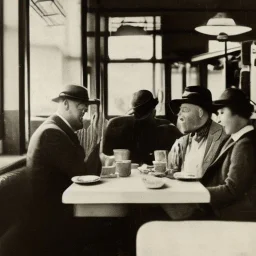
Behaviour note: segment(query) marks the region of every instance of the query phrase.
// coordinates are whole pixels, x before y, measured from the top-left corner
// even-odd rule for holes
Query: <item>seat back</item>
[[[0,231],[0,242],[2,235],[14,226],[19,224],[19,222],[24,220],[27,216],[30,199],[30,187],[28,179],[25,171],[26,167],[26,161],[25,156],[24,158],[3,168],[0,169]]]
[[[189,256],[193,255],[202,256],[234,256],[238,255],[251,256],[255,255],[256,249],[256,223],[250,222],[199,221],[155,221],[144,224],[138,231],[136,245],[137,256],[171,256]]]

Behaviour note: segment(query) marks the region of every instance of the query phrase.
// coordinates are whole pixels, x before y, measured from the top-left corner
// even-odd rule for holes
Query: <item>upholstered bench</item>
[[[0,168],[0,245],[4,236],[11,230],[16,229],[14,228],[27,217],[29,207],[30,199],[30,188],[28,180],[26,174],[25,170],[26,166],[26,159],[25,157],[21,159],[4,167]]]

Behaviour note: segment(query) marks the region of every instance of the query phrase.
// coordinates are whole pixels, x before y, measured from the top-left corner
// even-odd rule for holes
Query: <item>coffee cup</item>
[[[127,149],[115,149],[113,150],[116,163],[118,161],[129,160],[130,156],[130,151]]]
[[[119,177],[127,177],[131,175],[131,160],[123,160],[121,161],[117,161],[116,164],[116,171],[119,175]]]
[[[155,149],[154,154],[155,161],[164,162],[168,161],[167,160],[167,151],[165,150],[156,150]]]
[[[158,172],[165,173],[166,171],[166,164],[167,166],[166,162],[160,161],[153,161],[154,168],[156,172]]]

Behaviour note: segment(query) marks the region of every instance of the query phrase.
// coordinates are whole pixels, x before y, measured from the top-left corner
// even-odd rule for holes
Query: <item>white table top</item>
[[[128,203],[137,204],[142,204],[147,203],[151,204],[180,203],[206,203],[210,202],[210,195],[208,191],[200,182],[196,181],[188,182],[184,181],[172,180],[167,178],[163,178],[165,182],[165,187],[158,189],[147,189],[143,182],[142,177],[138,170],[132,170],[132,173],[130,177],[122,178],[114,178],[102,179],[102,182],[94,185],[83,185],[73,184],[64,191],[62,198],[62,202],[66,204],[130,204]]]

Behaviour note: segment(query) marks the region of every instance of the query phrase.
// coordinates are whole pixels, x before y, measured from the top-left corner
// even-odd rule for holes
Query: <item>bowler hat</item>
[[[212,99],[211,91],[204,87],[200,86],[189,86],[187,87],[186,87],[181,99],[179,99],[171,100],[170,105],[170,107],[173,113],[176,114],[179,112],[179,108],[181,104],[186,103],[197,105],[201,107],[210,113],[212,113],[213,112]]]
[[[68,85],[60,92],[59,96],[51,100],[57,102],[58,102],[60,98],[67,98],[82,102],[89,104],[99,103],[98,102],[100,101],[97,99],[89,99],[88,92],[86,88],[78,85]]]
[[[214,108],[217,109],[228,106],[231,107],[235,107],[238,111],[242,111],[247,110],[250,112],[252,112],[254,107],[250,102],[245,93],[241,90],[237,88],[228,88],[222,93],[219,99],[213,102]]]
[[[158,103],[158,99],[153,97],[152,93],[150,91],[146,90],[139,90],[139,91],[134,93],[133,95],[132,102],[131,101],[132,108],[129,114],[134,114],[135,118],[138,119],[143,119],[147,117],[156,106]]]

